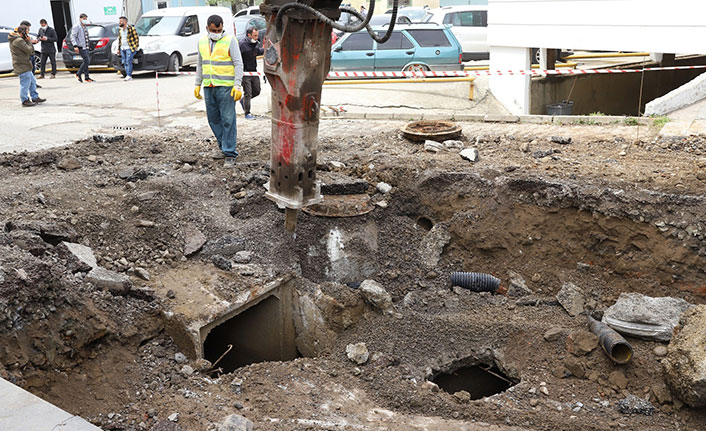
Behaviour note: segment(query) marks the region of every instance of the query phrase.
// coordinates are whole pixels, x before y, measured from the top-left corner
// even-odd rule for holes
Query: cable
[[[376,35],[369,23],[373,15],[375,4],[375,0],[370,0],[369,11],[365,17],[353,8],[347,7],[340,8],[341,11],[347,12],[359,19],[361,22],[353,25],[339,24],[317,10],[307,5],[298,3],[288,3],[281,7],[278,12],[275,21],[278,34],[281,34],[282,26],[282,21],[287,10],[294,9],[299,9],[313,14],[318,20],[330,25],[334,28],[338,30],[351,33],[359,31],[365,28],[373,39],[379,43],[384,43],[390,38],[396,21],[398,9],[398,0],[393,0],[393,8],[390,26],[383,37]]]

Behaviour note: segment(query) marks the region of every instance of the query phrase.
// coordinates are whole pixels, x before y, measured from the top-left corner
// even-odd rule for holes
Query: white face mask
[[[219,40],[223,37],[223,33],[213,33],[209,32],[209,38],[214,41],[218,41]]]
[[[46,29],[47,27],[48,26],[44,25],[40,27],[43,29]]]
[[[89,23],[90,22],[86,19],[82,19],[84,20],[81,20],[81,23],[84,25],[88,25]]]

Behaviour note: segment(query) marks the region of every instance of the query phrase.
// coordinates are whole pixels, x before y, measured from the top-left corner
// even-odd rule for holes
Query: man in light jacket
[[[89,50],[90,48],[88,31],[86,26],[89,22],[86,14],[82,13],[80,16],[80,21],[71,29],[71,43],[74,49],[74,52],[80,55],[83,61],[76,75],[78,82],[84,82],[81,77],[82,73],[85,77],[85,82],[94,82],[94,80],[89,77],[89,67],[90,61]]]

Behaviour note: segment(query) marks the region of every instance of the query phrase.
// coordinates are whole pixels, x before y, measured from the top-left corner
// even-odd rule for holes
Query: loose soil
[[[566,351],[566,334],[587,327],[583,317],[571,318],[553,298],[564,282],[572,282],[584,290],[588,309],[601,313],[623,292],[680,297],[694,303],[706,303],[706,195],[706,142],[700,137],[662,139],[650,128],[623,125],[583,126],[463,123],[464,145],[479,149],[480,159],[473,164],[459,157],[458,149],[432,153],[400,136],[401,122],[322,121],[318,173],[323,182],[345,177],[366,180],[374,211],[358,217],[328,218],[299,213],[296,239],[284,231],[284,213],[262,195],[269,170],[269,121],[259,120],[239,125],[239,157],[236,169],[226,169],[209,155],[217,146],[206,131],[175,129],[129,135],[117,142],[84,141],[50,151],[1,155],[0,230],[0,376],[107,430],[214,430],[224,417],[235,412],[251,419],[259,430],[397,430],[704,429],[706,412],[684,407],[665,385],[655,342],[631,339],[636,358],[628,365],[614,366],[599,348],[577,359]],[[178,283],[178,270],[228,295],[283,274],[295,274],[300,295],[316,298],[334,336],[293,361],[255,363],[225,374],[207,372],[211,365],[191,358],[192,375],[174,357],[180,351],[165,329],[164,315],[183,300],[162,283]],[[504,392],[468,402],[424,382],[439,374],[477,363],[492,365],[519,383]],[[62,239],[91,246],[103,267],[131,275],[134,288],[120,297],[92,286],[54,247]],[[206,252],[183,256],[184,234],[195,226],[211,241],[233,235],[255,254],[251,264],[227,271],[215,268]],[[490,272],[504,281],[521,275],[531,293],[523,297],[474,293],[449,286],[452,271]],[[385,314],[362,302],[358,286],[367,277],[379,281],[392,296],[394,311]],[[350,267],[335,269],[327,252],[332,231],[350,236]],[[616,403],[629,393],[648,399],[658,408],[652,417],[619,414]],[[359,366],[346,359],[346,344],[366,342],[371,360]],[[579,362],[585,376],[565,376],[566,361]],[[558,341],[546,342],[542,334],[555,326],[563,329]],[[438,262],[422,258],[430,244],[439,246]],[[550,142],[552,136],[572,137],[568,146]],[[382,180],[394,188],[385,195],[375,189]],[[137,277],[137,267],[149,271],[150,282]],[[177,423],[166,420],[173,413],[180,414]]]

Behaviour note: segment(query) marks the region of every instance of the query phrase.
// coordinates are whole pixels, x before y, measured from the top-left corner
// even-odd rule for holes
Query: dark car
[[[249,15],[243,15],[234,17],[233,19],[235,30],[235,35],[237,40],[242,40],[245,36],[247,28],[253,27],[259,31],[258,39],[262,42],[267,27],[266,20],[260,15],[251,14]]]
[[[93,23],[86,26],[88,31],[89,39],[89,51],[90,65],[102,65],[111,66],[112,55],[111,48],[114,41],[118,38],[119,30],[119,25],[116,23]],[[62,43],[62,55],[64,64],[69,68],[76,68],[80,66],[82,62],[81,56],[75,52],[71,43],[70,31]]]

